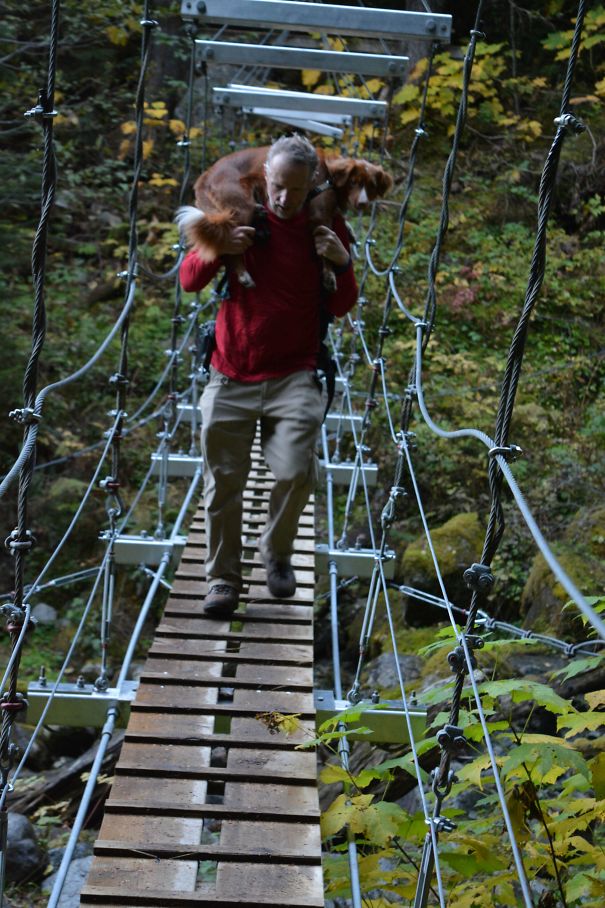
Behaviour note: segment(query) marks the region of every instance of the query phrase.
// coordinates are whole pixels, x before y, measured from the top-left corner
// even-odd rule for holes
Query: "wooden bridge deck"
[[[245,588],[239,609],[230,622],[206,619],[200,607],[206,590],[203,565],[205,540],[202,506],[196,513],[173,587],[143,670],[86,885],[81,893],[81,905],[114,906],[181,906],[205,904],[224,906],[324,906],[315,753],[295,750],[295,745],[314,734],[313,669],[314,524],[312,503],[303,514],[293,560],[299,586],[295,598],[279,601],[268,595],[257,546],[271,480],[255,446],[253,466],[245,495],[244,542]],[[256,715],[275,712],[300,714],[300,729],[291,734],[273,733]]]

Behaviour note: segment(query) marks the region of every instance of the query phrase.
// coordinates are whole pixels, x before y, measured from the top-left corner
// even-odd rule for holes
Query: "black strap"
[[[329,189],[335,189],[335,188],[329,177],[325,181],[317,186],[311,189],[307,196],[306,202],[309,202],[318,195],[325,191]]]

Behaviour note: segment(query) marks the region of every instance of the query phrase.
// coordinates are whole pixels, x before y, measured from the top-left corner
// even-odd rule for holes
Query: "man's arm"
[[[353,308],[357,300],[358,291],[350,254],[348,232],[343,218],[337,215],[334,219],[332,230],[324,226],[317,228],[314,233],[315,247],[317,252],[331,261],[334,266],[337,284],[336,291],[328,296],[325,302],[329,312],[336,317],[341,317]]]

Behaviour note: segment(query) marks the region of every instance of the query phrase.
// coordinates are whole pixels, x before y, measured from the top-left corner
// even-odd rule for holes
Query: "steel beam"
[[[170,453],[167,458],[167,475],[169,478],[180,477],[190,477],[194,476],[197,469],[203,465],[203,459],[200,457],[191,456],[179,453]],[[154,452],[151,457],[153,467],[152,474],[154,476],[160,475],[163,456]]]
[[[333,692],[328,690],[316,690],[314,695],[317,726],[351,708],[361,710],[360,717],[352,721],[347,721],[347,737],[351,740],[364,740],[371,743],[410,744],[409,730],[403,701],[395,700],[380,700],[376,703],[369,700],[363,700],[354,704],[347,700],[336,700]],[[417,707],[408,711],[414,740],[421,738],[425,731],[427,712]],[[356,734],[355,729],[364,728],[370,729],[371,733]]]
[[[119,564],[142,564],[154,566],[159,564],[165,552],[170,552],[172,561],[179,559],[187,540],[186,536],[177,536],[173,539],[157,539],[143,534],[141,535],[120,535],[115,538],[114,545],[115,561]]]
[[[108,707],[116,703],[119,710],[118,727],[125,727],[128,721],[131,703],[136,693],[139,681],[126,681],[121,688],[110,688],[104,691],[97,691],[93,684],[85,683],[63,683],[59,684],[45,716],[45,724],[75,727],[102,727],[106,720]],[[39,720],[54,688],[53,682],[29,682],[27,693],[27,708],[23,721],[34,726]]]
[[[278,115],[277,110],[270,114],[262,109],[250,108],[243,112],[279,123],[295,127],[296,129],[308,131],[320,135],[324,135],[339,139],[343,137],[344,133],[342,129],[326,124],[317,121],[292,117],[285,115]]]
[[[387,108],[386,102],[315,94],[308,92],[295,92],[255,87],[231,86],[213,88],[213,105],[235,108],[258,106],[270,106],[293,111],[304,110],[309,111],[311,104],[314,112],[318,117],[325,113],[338,113],[372,119],[383,119]]]
[[[432,41],[450,41],[452,17],[448,15],[387,9],[374,9],[355,6],[339,6],[332,4],[296,2],[295,0],[208,0],[182,0],[181,15],[186,20],[195,20],[199,23],[212,22],[238,26],[284,28],[290,31],[320,31],[342,35],[366,37],[382,37],[394,39],[407,37]]]
[[[339,575],[345,577],[357,576],[367,578],[372,576],[377,558],[377,552],[373,549],[364,548],[338,549],[329,549],[328,544],[317,544],[315,550],[315,567],[318,574],[328,574],[330,562],[334,562],[337,566]],[[387,549],[383,561],[383,572],[386,579],[392,579],[395,571],[395,560],[396,554],[392,549]]]
[[[409,57],[374,54],[350,53],[274,45],[260,45],[241,43],[198,40],[196,42],[201,60],[216,64],[230,64],[252,66],[262,66],[283,69],[312,69],[324,72],[352,73],[378,77],[404,76]]]
[[[313,95],[305,95],[311,101],[304,110],[298,110],[294,111],[276,107],[242,107],[244,113],[255,113],[259,115],[280,118],[286,116],[292,119],[301,119],[316,120],[320,116],[322,123],[329,124],[335,126],[350,126],[352,122],[352,116],[343,114],[324,112],[320,112],[312,109],[313,105]]]
[[[320,466],[326,470],[330,469],[335,483],[342,485],[349,485],[357,466],[354,462],[334,463],[328,463],[324,460],[320,460]],[[361,475],[362,471],[368,486],[374,486],[377,484],[378,468],[378,464],[368,462],[358,467],[358,484],[362,482]]]
[[[337,413],[328,413],[325,420],[325,425],[328,430],[339,430],[352,431],[353,426],[358,432],[361,428],[363,417],[359,415],[353,415]]]

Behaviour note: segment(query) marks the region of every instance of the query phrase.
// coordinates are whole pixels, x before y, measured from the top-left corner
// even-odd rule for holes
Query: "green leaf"
[[[591,730],[597,730],[605,725],[605,713],[596,711],[587,711],[560,717],[557,721],[557,730],[568,729],[563,736],[566,738],[574,736],[582,731]]]
[[[582,673],[591,671],[600,666],[605,658],[602,654],[591,656],[585,658],[575,660],[563,669],[553,672],[551,677],[566,680]]]
[[[592,785],[597,799],[601,800],[605,798],[605,752],[601,752],[593,759],[589,763]]]
[[[479,693],[493,697],[510,696],[513,702],[518,703],[530,701],[556,714],[565,714],[575,711],[568,702],[558,695],[549,687],[545,684],[525,680],[512,679],[489,682],[485,682],[479,685]]]
[[[589,769],[585,759],[579,752],[554,739],[532,743],[524,743],[514,748],[512,752],[506,757],[502,766],[502,773],[505,777],[517,772],[524,764],[536,780],[551,782],[571,769],[589,779]],[[522,777],[526,774],[521,772]]]

